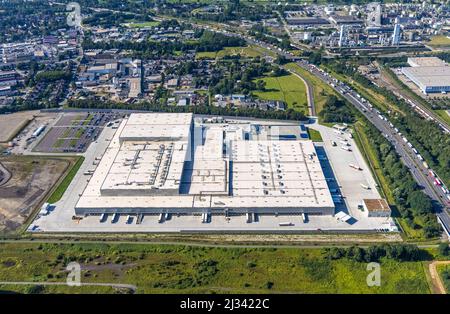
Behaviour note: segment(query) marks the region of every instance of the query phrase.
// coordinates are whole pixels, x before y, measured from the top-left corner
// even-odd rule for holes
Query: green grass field
[[[263,51],[258,47],[254,46],[250,46],[248,47],[226,47],[223,49],[219,51],[215,52],[197,52],[196,55],[196,59],[214,59],[218,58],[219,59],[224,57],[227,56],[239,55],[252,58],[263,55]]]
[[[51,203],[51,204],[55,203],[60,200],[62,196],[70,184],[77,172],[81,166],[84,160],[84,157],[79,157],[75,164],[72,167],[68,173],[48,199],[47,202]]]
[[[307,128],[308,135],[310,139],[311,140],[315,142],[323,142],[323,140],[319,131],[309,128]]]
[[[381,287],[368,287],[366,283],[367,271],[367,264],[343,259],[330,261],[324,258],[320,249],[270,248],[216,248],[162,245],[126,244],[49,244],[27,243],[1,243],[0,248],[0,281],[33,281],[37,283],[41,281],[64,281],[67,275],[64,267],[71,261],[78,261],[82,267],[82,282],[104,282],[136,284],[138,293],[375,293],[430,293],[422,262],[407,262],[401,263],[390,260],[381,260]],[[43,292],[88,292],[92,293],[111,292],[107,289],[95,287],[72,288],[64,286],[54,286],[50,288],[45,287]],[[0,286],[0,290],[26,291],[24,286]]]
[[[430,42],[428,42],[428,45],[434,48],[449,48],[450,46],[450,38],[447,38],[449,37],[442,35],[438,35],[440,36],[434,36],[432,37]]]
[[[266,83],[265,87],[266,91],[257,91],[253,92],[253,95],[265,100],[277,100],[286,102],[288,108],[308,114],[307,98],[306,93],[306,88],[301,79],[292,74],[278,77],[266,77],[254,80],[255,81],[262,80]]]
[[[161,23],[157,21],[151,21],[149,22],[145,22],[131,23],[127,24],[127,27],[132,28],[140,28],[151,27],[155,27],[159,25]]]
[[[450,116],[447,111],[448,110],[434,110],[434,112],[442,118],[447,124],[448,125],[450,126]]]
[[[326,84],[325,84],[319,79],[308,72],[296,64],[294,63],[288,63],[285,67],[291,71],[296,73],[312,84],[313,88],[314,101],[317,115],[321,111],[326,101],[330,95],[337,95],[332,88]]]
[[[450,265],[439,265],[437,268],[438,272],[446,290],[447,294],[449,294],[450,292]]]

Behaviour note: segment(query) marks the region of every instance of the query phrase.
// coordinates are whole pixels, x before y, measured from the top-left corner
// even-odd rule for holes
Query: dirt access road
[[[440,265],[449,265],[450,261],[435,261],[429,264],[429,270],[431,277],[433,288],[435,294],[447,294],[446,290],[437,270],[437,266]]]

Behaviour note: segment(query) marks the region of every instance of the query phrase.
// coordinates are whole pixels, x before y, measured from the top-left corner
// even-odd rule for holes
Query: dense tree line
[[[382,244],[380,245],[372,245],[367,248],[363,248],[356,246],[352,246],[348,248],[335,247],[331,248],[324,248],[323,253],[326,259],[335,260],[346,258],[358,262],[379,262],[381,258],[386,258],[401,262],[412,261],[418,261],[427,260],[431,258],[427,251],[419,249],[416,245],[404,244]]]
[[[253,36],[255,39],[266,42],[267,43],[278,46],[283,49],[290,49],[290,45],[291,43],[288,35],[285,33],[282,35],[275,35],[270,32],[268,28],[258,24],[254,25],[253,25],[249,31],[249,35]]]
[[[225,47],[233,47],[246,46],[246,41],[240,37],[232,36],[226,36],[226,35],[205,30],[203,30],[200,37],[198,42],[196,45],[197,51],[203,52],[206,51],[217,51],[221,50]]]
[[[70,100],[68,103],[69,107],[73,108],[96,109],[110,109],[133,110],[140,110],[152,112],[190,112],[198,114],[229,116],[234,116],[251,117],[265,119],[296,120],[297,121],[308,119],[303,113],[289,109],[285,111],[269,110],[266,111],[255,108],[245,108],[223,107],[219,107],[203,105],[197,106],[169,106],[163,103],[157,102],[138,102],[132,104],[108,101],[101,101],[93,99],[81,99],[79,100]]]
[[[40,82],[44,82],[48,83],[53,82],[60,80],[69,81],[72,79],[72,73],[67,71],[61,70],[55,70],[53,71],[44,71],[37,73],[35,77],[34,76],[34,80],[36,83]]]
[[[105,11],[99,12],[93,12],[90,16],[83,19],[83,25],[92,26],[100,26],[106,28],[108,28],[116,26],[120,26],[120,24],[128,22],[137,22],[135,21],[144,22],[148,22],[153,20],[149,16],[145,15],[121,12],[121,13]]]

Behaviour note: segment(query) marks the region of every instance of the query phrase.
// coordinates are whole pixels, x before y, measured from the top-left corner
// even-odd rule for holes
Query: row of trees
[[[352,246],[348,248],[332,247],[334,248],[326,248],[322,251],[326,259],[335,260],[346,258],[358,262],[378,262],[382,258],[389,258],[400,262],[411,261],[416,261],[427,260],[431,258],[427,251],[419,249],[416,245],[404,244],[383,244],[379,245],[372,245],[367,248],[363,248],[356,246]]]
[[[140,110],[152,112],[191,112],[197,114],[228,116],[234,116],[251,117],[265,119],[294,120],[299,121],[308,119],[303,113],[289,109],[285,111],[267,110],[268,111],[253,108],[218,107],[205,105],[195,106],[171,106],[158,102],[138,102],[132,104],[108,101],[101,101],[94,99],[81,99],[77,100],[70,100],[68,103],[69,107],[73,108],[94,109],[109,109],[132,110]]]
[[[229,36],[219,33],[212,32],[210,31],[204,30],[199,34],[201,34],[198,42],[195,46],[196,50],[201,52],[210,51],[217,51],[221,50],[225,47],[233,47],[246,46],[246,41],[239,37],[233,36]]]
[[[249,34],[258,40],[263,41],[270,44],[278,46],[283,49],[290,49],[290,45],[291,43],[288,35],[287,34],[279,35],[275,35],[270,32],[268,28],[257,24],[258,25],[251,26],[253,27],[249,30]]]
[[[54,82],[59,80],[63,80],[67,82],[71,81],[72,77],[72,73],[68,71],[60,70],[52,70],[50,71],[44,71],[40,72],[34,77],[34,81],[37,83],[42,82],[49,83]]]
[[[436,217],[433,213],[433,205],[431,200],[421,189],[416,182],[407,168],[402,162],[390,143],[387,141],[373,125],[366,123],[363,128],[369,142],[374,149],[377,158],[380,162],[382,172],[388,183],[389,187],[392,192],[398,211],[412,229],[422,229],[424,236],[428,238],[439,236],[441,232],[441,228],[436,219]]]

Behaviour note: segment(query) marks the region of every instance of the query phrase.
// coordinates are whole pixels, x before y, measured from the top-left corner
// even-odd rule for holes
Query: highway
[[[359,110],[383,135],[393,146],[403,162],[408,168],[416,181],[423,189],[426,194],[433,200],[440,204],[442,208],[438,209],[437,215],[445,229],[448,236],[450,232],[450,215],[448,211],[449,197],[450,194],[444,192],[439,185],[434,184],[434,178],[429,175],[429,171],[418,158],[412,147],[408,146],[401,135],[397,132],[394,125],[376,109],[353,90],[343,83],[336,80],[327,73],[304,60],[297,63],[297,64],[317,77],[330,86]]]

